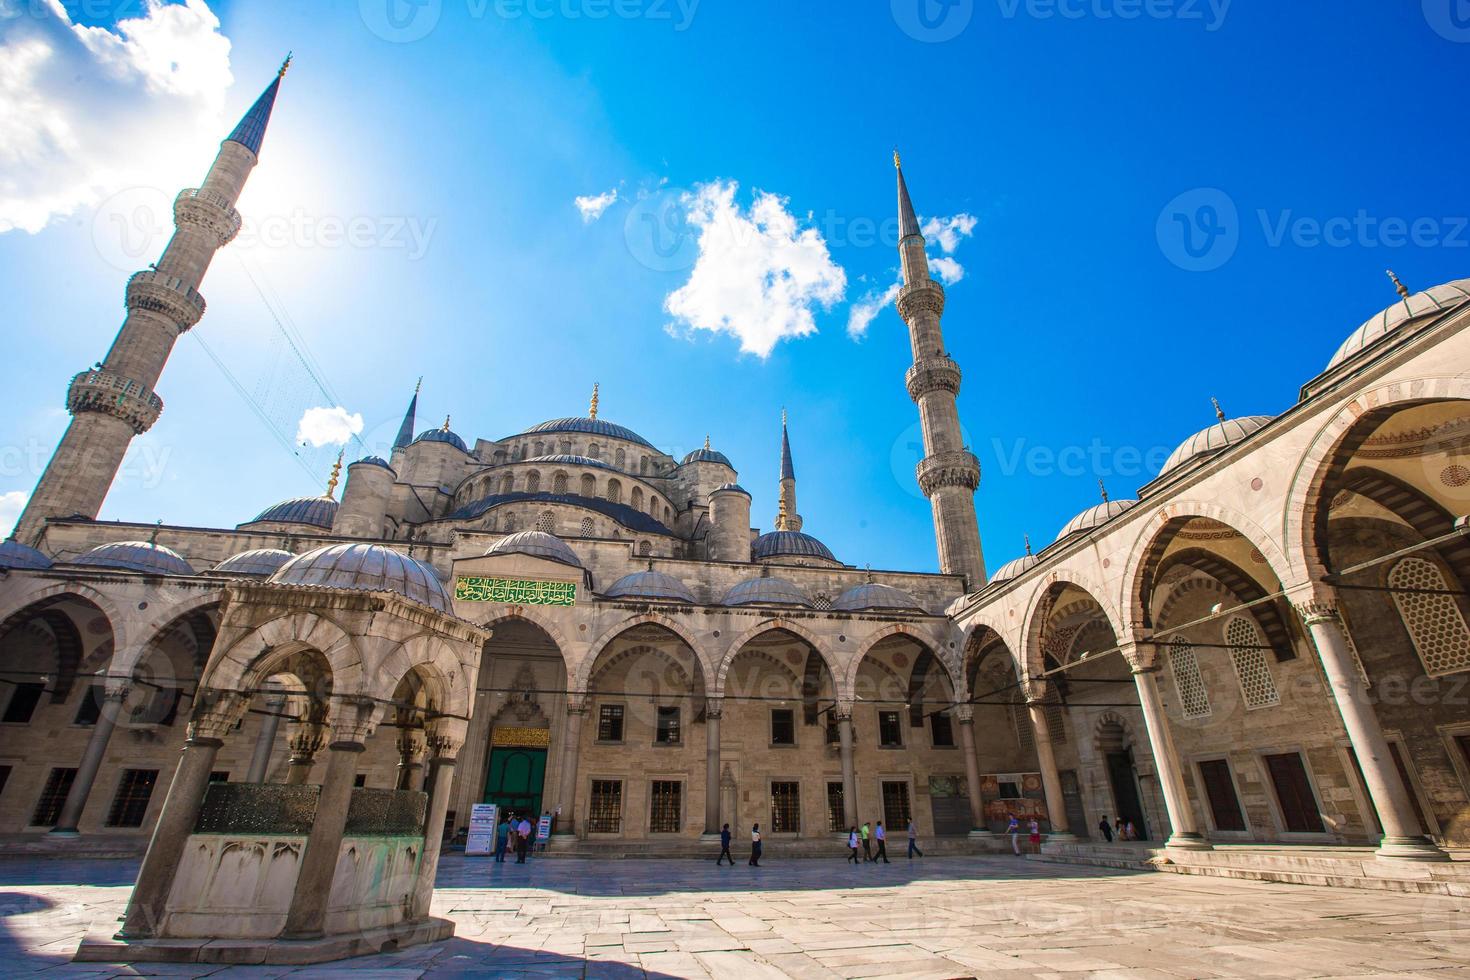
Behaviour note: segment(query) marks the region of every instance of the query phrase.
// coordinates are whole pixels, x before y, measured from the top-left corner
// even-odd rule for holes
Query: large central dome
[[[587,417],[571,417],[549,420],[532,427],[522,434],[557,432],[566,432],[596,435],[637,443],[652,449],[657,449],[650,442],[629,428],[602,419]]]

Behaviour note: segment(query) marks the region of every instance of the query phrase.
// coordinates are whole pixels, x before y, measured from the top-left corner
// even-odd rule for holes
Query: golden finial
[[[778,514],[776,522],[776,530],[782,531],[787,530],[787,524],[788,520],[787,515],[785,497],[783,493],[779,501],[778,508]]]
[[[1393,270],[1386,270],[1386,273],[1395,285],[1398,295],[1402,298],[1407,299],[1410,295],[1410,291],[1400,280],[1396,275]]]
[[[1106,490],[1103,480],[1099,478],[1098,485],[1101,493],[1102,501],[1105,503],[1109,502],[1108,492]]]
[[[450,432],[450,426],[451,416],[447,414],[444,422],[441,431],[446,432]]]
[[[162,519],[158,519],[155,523],[155,525],[150,534],[148,541],[149,547],[157,547],[156,542],[159,532],[163,523]]]
[[[338,483],[345,453],[345,446],[339,453],[339,454],[333,466],[327,486],[325,496],[329,498],[333,497]]]
[[[278,71],[278,79],[283,78],[287,72],[292,62],[294,56],[292,52],[289,51]]]
[[[899,152],[896,147],[893,150],[893,162],[896,169],[901,169],[901,164]]]
[[[1217,419],[1221,422],[1226,421],[1226,417],[1217,398],[1213,397],[1211,399]]]
[[[1032,550],[1029,538],[1029,534],[1024,534],[1023,536],[1026,556],[1031,556]]]
[[[589,413],[589,418],[593,419],[597,418],[599,399],[599,384],[595,382],[590,402]]]
[[[416,384],[415,391],[415,398],[420,393],[423,379],[423,376],[419,376]]]
[[[709,451],[711,448],[711,442],[710,437],[707,433],[704,443],[704,450]]]

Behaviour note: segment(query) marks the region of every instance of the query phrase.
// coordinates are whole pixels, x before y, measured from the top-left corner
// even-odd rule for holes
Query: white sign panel
[[[498,806],[494,804],[472,804],[465,851],[466,855],[489,855],[494,852],[496,829],[498,818]]]

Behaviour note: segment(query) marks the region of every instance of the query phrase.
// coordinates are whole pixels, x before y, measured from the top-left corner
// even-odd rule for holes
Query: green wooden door
[[[497,804],[505,811],[528,815],[534,824],[541,811],[547,752],[546,748],[508,747],[494,747],[491,752],[482,802]]]

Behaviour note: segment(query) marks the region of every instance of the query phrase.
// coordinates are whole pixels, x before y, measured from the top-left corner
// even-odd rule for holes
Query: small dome
[[[73,559],[74,564],[88,565],[161,574],[192,575],[195,571],[180,555],[168,548],[147,541],[124,541],[99,546]]]
[[[535,530],[528,530],[507,535],[501,539],[487,551],[485,555],[508,554],[522,554],[547,559],[579,568],[583,565],[573,550],[559,538],[549,533]]]
[[[1196,433],[1179,446],[1167,459],[1160,471],[1160,477],[1178,468],[1193,459],[1213,454],[1244,439],[1272,421],[1272,416],[1259,415],[1223,420]]]
[[[256,549],[237,554],[221,562],[211,570],[211,574],[221,574],[263,578],[271,575],[287,562],[296,556],[288,551],[277,549]]]
[[[987,584],[992,584],[1016,578],[1036,565],[1040,560],[1038,556],[1032,554],[1028,554],[1003,564],[990,577]]]
[[[267,522],[276,523],[302,524],[326,530],[331,530],[338,507],[338,501],[327,496],[290,498],[266,509],[246,524]]]
[[[51,559],[38,550],[22,544],[13,538],[9,538],[0,543],[0,568],[9,569],[26,569],[37,570],[50,568],[53,564]]]
[[[1074,517],[1059,534],[1056,540],[1060,541],[1075,533],[1087,530],[1102,525],[1137,504],[1138,500],[1129,499],[1125,500],[1109,500],[1088,509]]]
[[[811,603],[807,596],[794,584],[785,579],[773,577],[759,577],[742,582],[736,585],[727,592],[722,601],[724,605],[735,606],[753,604],[789,605],[810,607]]]
[[[269,579],[273,583],[369,591],[391,591],[446,613],[450,612],[450,600],[434,569],[419,561],[385,546],[373,544],[341,544],[320,548],[295,557],[281,566]]]
[[[632,430],[605,420],[586,417],[553,419],[529,428],[524,434],[554,432],[569,432],[602,436],[636,443],[652,449],[652,444]]]
[[[753,560],[781,557],[810,557],[836,562],[835,558],[828,548],[814,537],[798,531],[773,531],[759,536],[752,545],[752,554]]]
[[[353,462],[350,466],[367,465],[377,466],[396,473],[388,462],[379,456],[373,455],[369,455]]]
[[[1470,279],[1461,279],[1433,287],[1403,299],[1372,317],[1348,336],[1329,362],[1327,370],[1336,367],[1412,320],[1450,310],[1470,302]]]
[[[424,431],[417,436],[413,443],[426,442],[432,442],[448,444],[465,453],[470,452],[462,438],[452,431],[441,427]]]
[[[751,494],[741,486],[735,483],[727,483],[719,486],[711,491],[711,495],[718,493],[732,492],[741,494],[747,497],[751,497]]]
[[[612,465],[605,461],[589,457],[570,454],[553,454],[535,457],[516,462],[530,463],[551,464],[592,467],[603,469],[615,469]]]
[[[832,609],[847,611],[882,609],[923,611],[922,606],[912,595],[895,587],[874,583],[867,583],[849,589],[841,593],[832,603]]]
[[[648,570],[623,576],[614,582],[603,594],[610,598],[663,599],[691,603],[697,602],[694,595],[684,583],[675,577],[656,571]]]
[[[731,461],[724,454],[706,447],[694,451],[688,454],[683,458],[682,465],[686,465],[698,462],[708,462],[717,463],[733,469]]]

